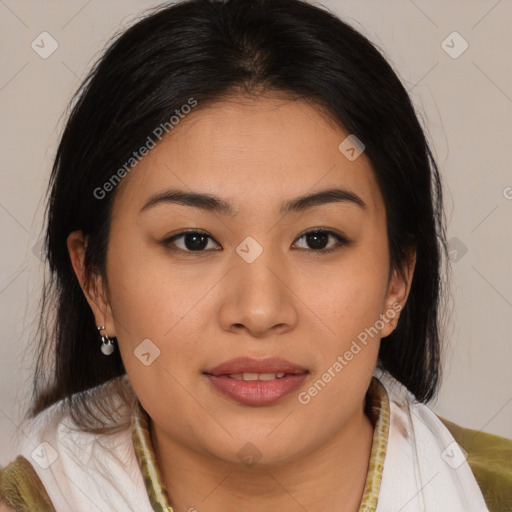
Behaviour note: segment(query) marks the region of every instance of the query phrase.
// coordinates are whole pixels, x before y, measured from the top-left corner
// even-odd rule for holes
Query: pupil
[[[207,244],[207,236],[200,234],[189,234],[185,236],[185,245],[188,250],[200,250],[205,248]],[[190,243],[188,242],[193,241]]]
[[[308,243],[312,248],[317,249],[324,249],[328,242],[328,234],[319,232],[315,233],[311,233],[307,235],[307,239]]]

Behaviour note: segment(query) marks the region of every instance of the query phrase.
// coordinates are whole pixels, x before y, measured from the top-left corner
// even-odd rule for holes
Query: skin
[[[390,269],[384,203],[368,159],[363,155],[351,162],[337,148],[349,134],[310,103],[267,94],[256,99],[237,97],[194,111],[123,180],[115,196],[106,267],[107,285],[99,276],[87,283],[84,277],[84,239],[81,231],[69,235],[68,246],[73,266],[99,326],[104,325],[110,337],[116,336],[130,381],[142,405],[150,415],[153,441],[163,478],[176,511],[268,511],[356,511],[363,495],[374,428],[364,412],[365,395],[376,364],[380,341],[395,329],[399,313],[306,406],[298,402],[297,394],[308,389],[349,348],[353,340],[396,304],[405,306],[416,261],[413,253],[402,275]],[[282,357],[311,371],[300,390],[275,404],[257,407],[239,404],[215,391],[202,372],[237,356]],[[150,197],[171,187],[211,194],[230,202],[236,213],[234,217],[177,204],[162,204],[139,212]],[[278,211],[283,201],[334,187],[349,189],[368,205],[365,210],[350,202],[332,202],[282,216]],[[200,229],[210,236],[206,250],[186,253],[185,238],[174,241],[175,252],[161,242],[187,229]],[[323,228],[345,236],[353,243],[340,246],[331,235],[323,247],[339,249],[320,255],[303,234],[313,228]],[[149,367],[142,364],[132,353],[147,337],[160,349],[160,355]],[[246,263],[235,250],[247,236],[253,237],[264,251],[253,263]],[[250,441],[262,456],[254,467],[246,467],[236,454]]]

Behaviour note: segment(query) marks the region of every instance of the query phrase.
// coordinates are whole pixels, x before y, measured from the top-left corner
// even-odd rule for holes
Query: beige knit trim
[[[374,421],[374,433],[368,471],[363,495],[360,507],[358,512],[373,512],[376,510],[380,489],[388,439],[390,418],[390,408],[388,395],[382,383],[375,377],[373,377],[367,394],[368,403],[367,408]]]
[[[142,407],[138,400],[132,418],[132,438],[136,456],[138,461],[151,505],[155,512],[175,512],[171,506],[167,491],[162,481],[157,462],[155,453],[152,445],[149,424],[149,417],[146,411]]]

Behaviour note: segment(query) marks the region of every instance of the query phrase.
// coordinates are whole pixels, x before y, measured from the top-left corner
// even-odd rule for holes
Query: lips
[[[241,357],[223,363],[203,373],[215,389],[224,395],[240,403],[247,405],[260,406],[272,404],[291,394],[303,383],[309,373],[308,369],[280,358],[269,358],[262,360],[258,360],[245,357]]]
[[[309,372],[306,368],[295,364],[281,358],[268,358],[261,360],[254,359],[246,357],[240,357],[222,363],[210,370],[203,372],[213,376],[246,374],[276,374],[281,373],[295,375]]]

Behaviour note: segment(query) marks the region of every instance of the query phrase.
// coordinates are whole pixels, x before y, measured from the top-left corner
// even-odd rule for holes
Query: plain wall
[[[451,318],[446,334],[446,355],[444,379],[438,400],[429,404],[435,411],[460,425],[512,438],[512,228],[512,183],[511,162],[512,76],[510,63],[512,3],[503,1],[386,0],[324,0],[324,4],[369,37],[385,52],[413,97],[434,146],[444,183],[453,272]],[[1,43],[0,92],[1,125],[0,214],[1,259],[0,264],[0,464],[16,455],[9,444],[12,433],[16,432],[30,391],[34,326],[37,322],[37,303],[43,272],[39,251],[46,185],[68,101],[110,37],[145,9],[159,3],[130,0],[102,2],[97,0],[49,1],[7,0],[0,2],[0,39]],[[47,32],[59,43],[56,51],[44,60],[30,46],[42,32]],[[456,30],[469,45],[462,55],[452,58],[464,42],[457,36],[447,38],[449,56],[441,43]]]

